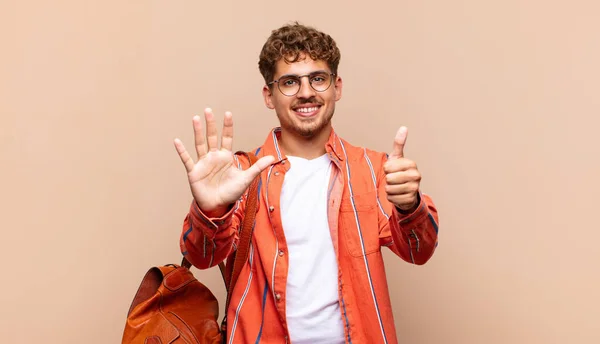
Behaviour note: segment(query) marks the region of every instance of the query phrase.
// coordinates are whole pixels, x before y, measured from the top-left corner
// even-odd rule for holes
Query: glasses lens
[[[281,92],[285,95],[292,96],[296,94],[299,91],[300,87],[300,81],[297,77],[293,76],[286,76],[281,78],[280,78],[278,82],[278,86]]]
[[[326,73],[317,73],[310,76],[310,81],[311,85],[315,91],[322,92],[328,89],[331,83],[332,78],[330,74]]]

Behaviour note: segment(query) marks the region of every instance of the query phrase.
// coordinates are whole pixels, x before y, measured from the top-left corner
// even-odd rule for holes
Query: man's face
[[[313,60],[308,56],[298,61],[290,64],[281,59],[277,63],[273,80],[280,80],[280,82],[273,83],[271,87],[265,86],[263,91],[266,107],[275,110],[282,128],[287,131],[308,138],[314,137],[328,127],[335,110],[335,102],[341,98],[342,92],[342,79],[331,75],[331,71],[325,61]],[[287,75],[294,76],[310,76],[293,79],[280,78]],[[284,95],[279,88],[288,94],[293,93],[300,86],[296,94],[292,95]],[[324,83],[324,78],[331,79],[331,83]],[[316,91],[324,89],[328,84],[330,86],[323,92]],[[313,86],[309,83],[312,78]]]

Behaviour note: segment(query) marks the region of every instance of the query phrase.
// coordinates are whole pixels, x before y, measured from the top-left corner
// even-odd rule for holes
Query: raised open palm
[[[197,159],[195,163],[179,139],[174,140],[175,147],[186,169],[192,194],[201,210],[209,214],[223,214],[231,204],[236,202],[246,190],[254,179],[258,175],[274,161],[274,156],[266,156],[260,159],[256,163],[246,170],[240,170],[235,164],[232,150],[233,136],[233,121],[231,112],[226,112],[224,122],[220,149],[218,145],[218,134],[214,117],[211,109],[205,109],[206,135],[203,131],[200,116],[193,116],[193,122]]]

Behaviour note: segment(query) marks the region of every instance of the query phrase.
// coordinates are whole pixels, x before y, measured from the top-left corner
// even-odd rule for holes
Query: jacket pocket
[[[351,256],[360,257],[380,251],[379,238],[377,199],[376,190],[353,195],[353,197],[343,197],[340,206],[339,231],[345,241],[345,245],[348,252]]]

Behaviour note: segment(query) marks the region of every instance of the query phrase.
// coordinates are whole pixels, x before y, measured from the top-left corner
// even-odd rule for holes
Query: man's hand
[[[396,205],[396,207],[405,212],[412,212],[418,205],[418,194],[420,185],[421,175],[414,161],[405,158],[403,150],[405,145],[408,131],[406,127],[401,127],[396,134],[394,141],[393,150],[389,157],[388,161],[384,165],[384,171],[386,174],[386,184],[387,199]]]
[[[218,134],[213,113],[208,107],[205,111],[206,135],[204,134],[200,116],[193,116],[193,123],[196,153],[198,161],[195,163],[186,150],[182,142],[178,139],[174,140],[175,147],[186,169],[192,194],[199,208],[210,217],[223,216],[230,206],[238,200],[257,176],[274,161],[274,156],[266,156],[260,159],[247,170],[240,170],[235,165],[232,151],[233,133],[233,121],[231,112],[225,114],[220,150],[218,146]]]

